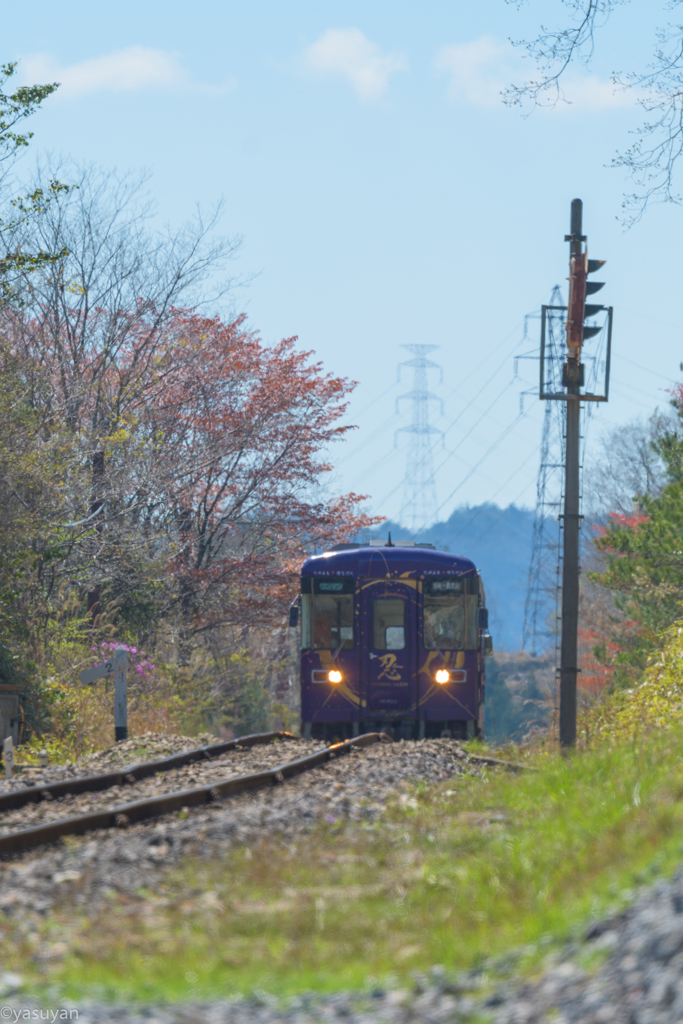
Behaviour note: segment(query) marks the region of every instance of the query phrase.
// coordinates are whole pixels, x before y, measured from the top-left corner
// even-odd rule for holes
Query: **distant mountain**
[[[528,578],[534,516],[533,510],[510,506],[504,509],[490,502],[479,506],[457,508],[445,522],[439,522],[418,534],[414,539],[433,543],[439,549],[470,558],[481,573],[485,589],[495,650],[517,651],[521,648],[525,601]],[[388,521],[380,528],[363,535],[363,540],[372,537],[386,537],[391,530],[392,540],[413,540],[412,531]]]

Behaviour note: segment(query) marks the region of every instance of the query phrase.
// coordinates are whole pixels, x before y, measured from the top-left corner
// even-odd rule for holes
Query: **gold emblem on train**
[[[385,678],[390,681],[397,681],[401,680],[401,675],[400,668],[396,665],[397,657],[393,654],[387,654],[380,657],[382,668],[378,675],[378,680]]]

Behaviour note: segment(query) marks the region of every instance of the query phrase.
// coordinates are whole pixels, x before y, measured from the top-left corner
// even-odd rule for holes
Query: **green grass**
[[[460,779],[422,788],[388,808],[386,821],[369,826],[327,825],[293,846],[273,841],[251,850],[237,849],[220,862],[184,861],[161,892],[126,906],[114,900],[108,911],[88,921],[66,907],[45,924],[52,942],[65,935],[72,952],[33,976],[35,982],[55,983],[69,996],[98,993],[121,1001],[193,999],[263,990],[283,995],[304,991],[371,987],[392,978],[399,985],[436,964],[457,972],[520,949],[527,951],[527,966],[551,944],[578,932],[588,919],[623,902],[632,886],[669,872],[683,859],[683,734],[671,730],[638,746],[583,753],[567,759],[546,755],[535,760],[537,771],[516,776],[489,772],[486,780]],[[8,969],[31,950],[5,942],[0,947]]]

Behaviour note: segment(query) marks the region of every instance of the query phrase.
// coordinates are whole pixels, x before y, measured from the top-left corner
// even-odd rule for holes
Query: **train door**
[[[396,714],[408,712],[415,705],[417,673],[417,624],[416,591],[412,588],[395,581],[363,581],[361,586],[362,660],[362,678],[367,714]]]

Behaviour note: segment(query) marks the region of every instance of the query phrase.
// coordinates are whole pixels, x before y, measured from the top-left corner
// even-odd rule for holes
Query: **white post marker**
[[[48,763],[48,758],[47,751],[44,749],[40,751],[40,767],[43,768],[47,767]]]
[[[12,737],[10,736],[4,740],[3,747],[3,754],[6,778],[11,779],[13,774],[14,754],[14,749]]]
[[[126,650],[122,647],[118,647],[115,653],[115,667],[114,671],[115,681],[115,738],[117,742],[128,738],[127,719],[127,670],[128,660]]]
[[[127,667],[129,663],[125,647],[117,647],[112,659],[102,664],[80,672],[79,677],[82,683],[87,685],[93,683],[98,679],[111,674],[115,675],[115,706],[114,710],[115,730],[115,741],[128,739],[127,720]]]

